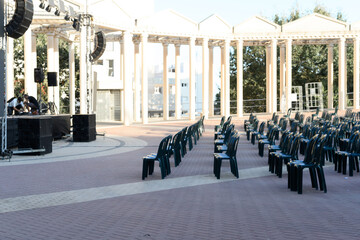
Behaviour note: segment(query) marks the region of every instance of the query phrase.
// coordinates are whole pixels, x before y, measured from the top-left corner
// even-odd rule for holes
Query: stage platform
[[[52,141],[60,139],[65,136],[70,135],[71,118],[71,114],[63,114],[59,115],[32,115],[10,116],[8,117],[7,126],[7,135],[8,149],[15,148],[30,148],[35,149],[44,148],[46,153],[50,153],[52,150]]]

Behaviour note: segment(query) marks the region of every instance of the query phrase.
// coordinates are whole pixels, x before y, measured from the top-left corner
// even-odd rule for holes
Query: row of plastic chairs
[[[231,123],[231,115],[225,123],[223,117],[220,124],[221,128],[215,128],[215,130],[219,130],[214,134],[214,155],[213,172],[217,179],[220,179],[221,166],[224,159],[230,162],[230,168],[233,175],[237,178],[239,178],[239,175],[236,154],[240,135],[236,129],[235,131],[235,125]]]
[[[182,159],[187,153],[187,145],[190,152],[192,150],[194,145],[196,145],[202,134],[205,130],[204,125],[204,116],[200,120],[190,126],[184,128],[178,132],[174,136],[170,135],[163,138],[160,142],[157,153],[152,153],[148,155],[143,157],[142,176],[143,181],[148,175],[152,175],[154,170],[154,163],[159,161],[159,165],[161,173],[161,178],[163,179],[171,173],[170,161],[170,157],[174,154],[174,164],[176,168],[180,164]]]

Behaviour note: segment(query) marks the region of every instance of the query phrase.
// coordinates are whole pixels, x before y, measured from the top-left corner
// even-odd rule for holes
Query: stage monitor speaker
[[[88,142],[96,140],[96,115],[94,114],[75,114],[77,115],[73,115],[73,141],[76,142]]]
[[[43,69],[41,68],[34,68],[34,79],[36,83],[42,83],[44,80],[44,76]]]
[[[48,81],[48,86],[57,86],[57,72],[49,72],[47,73]]]
[[[34,12],[33,7],[33,1],[31,0],[16,0],[16,8],[13,16],[9,23],[5,27],[7,35],[8,36],[16,39],[22,36],[27,30],[32,22]]]
[[[102,55],[104,52],[106,48],[106,39],[105,34],[101,31],[95,33],[95,40],[94,38],[95,46],[94,50],[90,55],[90,61],[93,62],[97,61]]]
[[[28,118],[19,118],[18,123],[19,139],[18,148],[46,149],[44,150],[46,151],[39,154],[52,153],[52,140],[53,142],[52,129],[53,127],[51,118],[47,117],[34,117],[36,116]]]

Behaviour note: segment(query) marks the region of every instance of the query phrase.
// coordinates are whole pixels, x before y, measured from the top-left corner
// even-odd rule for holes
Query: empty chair
[[[323,147],[326,141],[327,136],[326,134],[321,136],[315,135],[309,142],[306,152],[310,155],[302,161],[298,160],[294,161],[290,161],[288,164],[289,168],[289,175],[288,186],[292,186],[292,190],[297,190],[298,194],[302,194],[303,178],[303,170],[308,167],[309,170],[313,188],[318,189],[317,179],[316,178],[316,173],[319,181],[320,189],[326,193],[327,191],[325,177],[322,165],[320,163],[321,159],[323,156]]]
[[[265,126],[265,122],[263,122],[265,121],[261,122],[259,127],[258,130],[259,131],[255,131],[251,132],[251,142],[254,146],[255,144],[255,139],[264,134]]]
[[[225,133],[225,137],[222,139],[216,139],[214,142],[214,153],[218,152],[217,147],[218,146],[226,144],[229,142],[231,135],[232,131],[233,133],[234,128],[234,124],[231,124],[227,129]]]
[[[239,135],[234,135],[230,140],[228,144],[227,151],[224,153],[214,153],[214,167],[213,171],[218,180],[219,178],[220,180],[220,176],[222,161],[225,160],[229,160],[230,164],[231,171],[234,175],[234,176],[238,178],[239,176],[237,162],[236,155],[239,138]]]
[[[270,131],[267,138],[263,138],[259,140],[258,145],[259,154],[262,158],[264,155],[264,151],[265,145],[273,145],[275,144],[275,140],[276,136],[277,135],[279,130],[277,126],[273,126]]]
[[[148,175],[152,175],[152,174],[154,170],[154,165],[155,161],[159,162],[159,166],[161,171],[161,177],[163,180],[166,176],[166,175],[170,174],[170,165],[168,161],[167,154],[167,150],[169,142],[171,139],[171,135],[169,135],[161,140],[160,144],[159,144],[157,153],[153,153],[143,157],[142,179],[143,181]]]

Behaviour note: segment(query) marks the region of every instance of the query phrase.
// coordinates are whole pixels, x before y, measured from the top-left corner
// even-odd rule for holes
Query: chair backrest
[[[158,147],[157,156],[158,158],[162,158],[166,153],[168,145],[169,140],[169,136],[168,136],[164,138],[163,138],[160,143]],[[170,138],[171,140],[171,137]]]
[[[280,139],[279,145],[280,149],[283,149],[285,143],[287,138],[287,135],[291,132],[288,130],[284,132],[283,133]]]
[[[297,120],[301,119],[300,118],[300,113],[298,112],[296,112],[294,119]]]
[[[236,155],[237,147],[239,139],[239,134],[235,134],[235,135],[231,137],[228,143],[227,148],[226,154],[230,157],[234,157]]]
[[[307,144],[306,146],[304,160],[302,160],[306,163],[309,163],[313,161],[313,154],[312,156],[314,146],[316,145],[317,141],[319,135],[314,135]]]
[[[318,137],[315,145],[312,150],[312,162],[315,164],[319,165],[324,157],[324,146],[326,142],[327,138],[327,135],[325,134],[320,137]]]
[[[287,112],[287,116],[290,117],[291,116],[292,108],[289,108]]]
[[[300,142],[300,137],[301,139],[300,135],[302,134],[298,133],[293,136],[291,149],[290,154],[293,160],[294,159],[298,159],[298,153]]]
[[[179,149],[180,147],[180,143],[182,136],[182,132],[183,132],[182,130],[180,131],[174,135],[172,143],[173,143],[173,149]]]
[[[289,135],[288,133],[284,140],[284,144],[282,145],[281,152],[285,153],[286,154],[290,154],[291,150],[291,146],[293,138],[293,133],[291,132],[289,132]]]
[[[224,115],[221,119],[220,124],[221,128],[222,127],[225,121],[225,117]]]
[[[229,140],[232,132],[233,132],[234,128],[234,124],[230,124],[230,125],[227,129],[225,133],[224,140],[225,145]]]
[[[261,134],[265,133],[264,132],[265,127],[265,123],[266,122],[262,121],[259,127],[258,133]]]
[[[276,125],[278,124],[279,119],[279,115],[275,115],[273,123]]]
[[[296,133],[297,132],[297,128],[298,124],[297,122],[292,122],[291,125],[290,132],[292,132]]]
[[[288,120],[286,119],[284,119],[280,127],[281,127],[281,131],[285,131],[286,129],[288,124]]]
[[[276,144],[275,143],[276,137],[279,131],[279,128],[278,127],[274,125],[271,129],[269,135],[268,134],[268,139],[270,143],[270,145]]]

